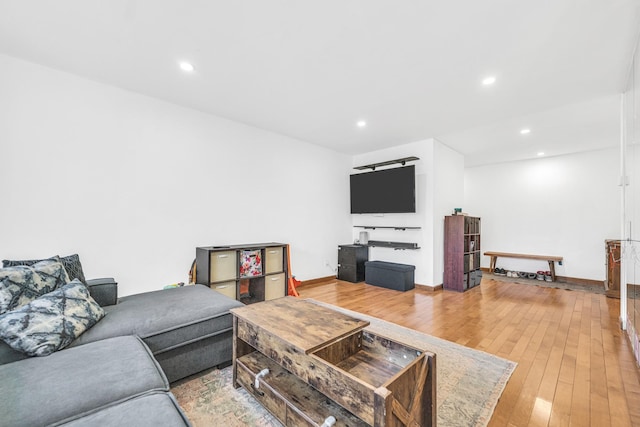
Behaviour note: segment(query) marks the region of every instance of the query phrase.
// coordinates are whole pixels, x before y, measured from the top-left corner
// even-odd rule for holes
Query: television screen
[[[403,167],[350,175],[351,213],[412,213],[416,212],[415,197],[415,165]]]

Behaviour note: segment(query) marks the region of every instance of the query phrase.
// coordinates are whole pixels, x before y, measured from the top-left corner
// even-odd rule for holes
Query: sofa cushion
[[[128,400],[86,415],[63,424],[66,427],[111,427],[134,426],[138,427],[177,426],[191,426],[171,393],[154,392]]]
[[[168,391],[169,386],[165,376],[145,344],[138,337],[129,336],[114,338],[82,346],[66,349],[43,358],[32,358],[0,366],[0,375],[4,392],[0,402],[1,424],[17,427],[26,426],[47,425],[73,419],[101,408],[139,396],[151,391]]]
[[[40,259],[18,260],[3,260],[2,263],[3,263],[2,267],[4,268],[24,265],[31,266],[39,262],[44,261],[56,261],[60,262],[60,257],[56,255],[52,257],[44,259]]]
[[[0,340],[0,365],[24,359],[29,357],[27,355],[12,348],[7,344],[4,341]]]
[[[29,266],[16,266],[0,269],[0,315],[20,307],[28,303],[42,295],[48,293],[69,282],[69,278],[62,264],[53,260],[45,260]]]
[[[142,338],[152,351],[155,354],[212,336],[232,328],[232,319],[229,309],[244,305],[202,285],[191,285],[182,287],[137,294],[121,298],[116,305],[103,308],[107,314],[104,319],[72,343],[72,346],[79,345],[110,337],[134,334]]]
[[[85,282],[92,298],[101,306],[104,307],[109,305],[113,305],[117,303],[117,296],[118,292],[117,283],[114,278],[100,278],[96,279],[89,279]]]
[[[48,260],[56,260],[62,263],[70,279],[78,278],[82,283],[86,284],[86,280],[83,272],[78,253],[63,257],[59,257],[58,255],[45,259]],[[20,265],[32,265],[44,260],[42,259],[34,259],[30,260],[3,260],[3,267],[17,266]]]
[[[91,297],[86,287],[77,278],[56,290],[44,295],[17,309],[0,315],[0,338],[13,348],[30,356],[45,356],[66,347],[74,340],[104,317],[104,311]]]

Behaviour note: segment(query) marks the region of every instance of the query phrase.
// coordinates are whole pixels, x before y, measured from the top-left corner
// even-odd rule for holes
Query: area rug
[[[428,335],[379,319],[320,302],[313,302],[370,322],[369,329],[381,335],[392,336],[398,341],[435,353],[437,366],[437,410],[438,426],[486,426],[501,395],[508,380],[516,367],[516,363],[479,351]],[[231,367],[220,370],[211,370],[177,384],[171,390],[188,417],[195,427],[222,426],[233,427],[237,426],[276,427],[282,425],[272,416],[247,392],[233,387]]]

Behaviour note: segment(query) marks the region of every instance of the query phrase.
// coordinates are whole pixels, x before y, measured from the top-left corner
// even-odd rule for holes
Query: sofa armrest
[[[92,298],[102,307],[116,304],[118,296],[117,289],[117,283],[114,278],[99,278],[97,279],[90,279],[86,280],[86,283]]]

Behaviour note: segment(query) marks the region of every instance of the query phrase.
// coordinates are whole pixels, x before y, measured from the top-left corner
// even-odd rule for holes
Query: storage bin
[[[269,300],[286,296],[285,295],[285,277],[284,273],[274,275],[270,275],[265,277],[265,300]]]
[[[210,255],[210,281],[215,282],[232,280],[236,279],[236,251],[224,251],[222,252],[212,252]]]
[[[269,247],[265,249],[265,274],[278,273],[283,271],[283,254],[284,250],[283,247]]]
[[[210,288],[214,290],[231,298],[236,299],[236,281],[231,281],[215,284],[210,285]]]
[[[261,250],[243,250],[239,252],[240,254],[240,266],[239,271],[240,277],[253,277],[262,275],[262,265]]]

